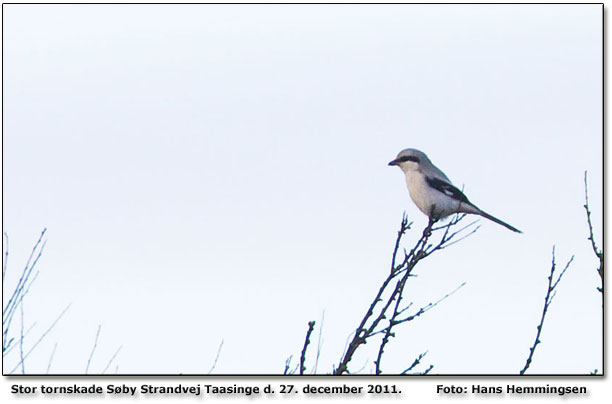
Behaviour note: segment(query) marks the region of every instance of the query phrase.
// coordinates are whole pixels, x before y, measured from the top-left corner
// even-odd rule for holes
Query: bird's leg
[[[428,215],[429,219],[429,223],[425,230],[424,235],[428,236],[427,237],[431,236],[432,232],[433,226],[440,218],[438,216],[435,212],[435,209],[436,205],[432,203],[430,210],[430,214]]]
[[[432,234],[433,227],[434,225],[439,219],[436,215],[432,215],[430,216],[429,217],[429,222],[425,229],[423,233],[425,240],[427,240]]]

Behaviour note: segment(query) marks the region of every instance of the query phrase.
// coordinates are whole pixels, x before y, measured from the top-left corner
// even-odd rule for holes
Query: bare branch
[[[317,373],[319,359],[322,347],[322,335],[324,323],[325,313],[323,309],[319,330],[318,341],[317,346],[317,350],[314,368],[312,373],[315,374]]]
[[[22,301],[20,305],[20,309],[21,317],[20,340],[20,345],[19,343],[20,351],[20,359],[22,371],[22,374],[25,374],[25,364],[23,351],[24,329],[24,305]]]
[[[392,275],[396,270],[395,265],[397,253],[400,245],[401,239],[407,230],[411,228],[412,222],[408,223],[407,217],[404,211],[401,223],[400,230],[399,230],[392,256],[392,260],[391,271]]]
[[[397,297],[395,301],[395,305],[393,313],[391,318],[389,321],[389,326],[385,328],[383,338],[378,350],[377,358],[374,363],[375,363],[375,373],[378,375],[382,373],[380,366],[384,349],[390,338],[396,336],[392,331],[395,319],[399,313],[399,306],[401,302],[403,290],[405,285],[405,281],[409,278],[405,276],[400,282],[399,289],[397,293]]]
[[[424,351],[426,352],[421,353],[413,362],[410,366],[401,373],[402,375],[407,374],[418,365],[423,358],[428,352],[429,351]],[[430,370],[426,370],[427,373]]]
[[[405,284],[409,277],[416,276],[411,273],[419,262],[433,253],[448,246],[453,239],[475,223],[472,223],[456,231],[451,231],[454,226],[461,222],[465,215],[456,215],[446,224],[438,227],[434,227],[438,219],[431,219],[424,229],[420,238],[409,252],[403,248],[404,256],[401,262],[397,262],[402,237],[410,227],[404,213],[392,255],[391,271],[383,282],[356,330],[338,366],[333,373],[337,375],[349,373],[348,365],[357,349],[373,336],[382,333],[384,334],[375,363],[377,375],[381,373],[380,363],[385,346],[394,335],[391,329],[396,325],[407,320],[397,321],[397,316],[403,311],[400,307]],[[389,325],[381,330],[378,329],[379,324],[390,316]],[[442,233],[437,242],[431,243],[432,235],[437,232]],[[466,237],[472,234],[477,228],[466,235]],[[392,282],[395,286],[390,286]]]
[[[32,346],[28,352],[24,355],[23,360],[27,359],[27,358],[37,346],[55,326],[69,309],[72,303],[71,303],[66,306],[66,307],[62,312],[55,320],[39,338],[36,343]],[[8,373],[11,374],[21,365],[21,361]]]
[[[402,290],[398,295],[393,313],[389,321],[389,325],[382,330],[372,334],[373,335],[381,332],[385,334],[380,345],[377,358],[375,362],[375,370],[377,375],[382,373],[380,365],[384,349],[390,338],[396,336],[392,331],[393,327],[399,324],[413,320],[431,309],[447,298],[455,293],[467,283],[463,282],[462,284],[438,300],[425,306],[420,308],[416,313],[403,319],[398,319],[399,315],[406,311],[413,304],[411,303],[406,307],[402,309],[398,309],[402,298]]]
[[[363,363],[361,367],[357,369],[358,370],[354,373],[359,373],[363,371],[366,367],[369,362],[369,359],[366,359]]]
[[[414,373],[417,375],[426,375],[433,369],[434,365],[430,365],[429,367],[422,372],[418,373]]]
[[[224,340],[222,340],[218,348],[216,356],[212,366],[208,372],[208,374],[211,374],[215,368],[218,362],[219,357],[224,343]]]
[[[14,338],[10,338],[9,343],[8,341],[7,349],[3,352],[3,356],[5,356],[9,354],[17,345],[11,343],[14,341]],[[24,341],[37,324],[35,321],[25,332],[24,335]]]
[[[529,367],[532,361],[535,350],[540,341],[540,337],[548,309],[556,293],[556,288],[575,256],[572,256],[556,279],[554,277],[556,268],[555,253],[555,248],[553,245],[552,254],[552,260],[551,271],[548,280],[548,284],[547,291],[540,321],[538,326],[536,336],[533,345],[531,346],[529,354],[524,367],[520,372],[522,376]]]
[[[584,181],[585,187],[585,203],[584,207],[586,211],[587,217],[587,221],[589,229],[589,235],[588,240],[590,240],[593,251],[596,256],[599,260],[599,267],[597,271],[601,279],[601,286],[596,289],[603,294],[603,289],[604,285],[603,281],[604,265],[604,256],[603,251],[598,248],[594,238],[592,225],[591,218],[591,212],[589,208],[588,193],[587,175],[587,171],[585,171]]]
[[[410,321],[430,310],[449,297],[456,293],[461,288],[467,284],[464,282],[452,291],[448,293],[438,300],[432,303],[427,304],[427,305],[422,307],[414,314],[403,319],[394,320],[394,324],[399,324],[405,322]],[[408,307],[397,313],[399,314],[407,309]]]
[[[8,333],[11,328],[12,322],[14,318],[15,310],[11,309],[5,319],[6,323],[3,326],[3,333],[4,337],[3,342],[3,356],[8,353],[11,349],[9,348],[10,342],[13,340],[8,338]],[[23,287],[17,297],[19,298],[15,301],[15,308],[22,304],[24,299],[27,295],[32,285],[36,280],[39,274],[38,270],[25,289]]]
[[[41,233],[31,252],[25,267],[12,294],[3,310],[3,325],[5,324],[10,313],[15,310],[17,304],[18,298],[22,292],[25,285],[32,271],[42,254],[46,242],[42,242],[43,238],[46,232],[46,227]],[[35,254],[36,256],[31,266],[30,264]],[[41,241],[42,245],[39,250],[39,248]],[[4,267],[2,271],[6,271]]]
[[[22,272],[17,284],[13,290],[12,294],[3,310],[3,356],[8,353],[10,344],[13,340],[8,335],[17,307],[23,304],[23,299],[28,293],[32,285],[38,276],[39,272],[36,273],[32,280],[28,283],[33,270],[41,256],[47,241],[42,242],[46,230],[45,228],[41,233],[31,252],[25,267]],[[7,249],[5,253],[5,261],[3,269],[3,276],[6,272],[6,266],[8,255],[8,236],[4,233],[7,240]],[[24,335],[22,335],[20,347],[22,348],[23,338]],[[35,254],[37,256],[32,263],[32,260]],[[41,241],[43,245],[39,248]]]
[[[103,375],[110,366],[115,359],[119,352],[121,351],[122,347],[123,346],[119,346],[119,347],[115,352],[111,358],[102,372]]]
[[[50,357],[46,371],[46,374],[50,374],[49,373],[53,360],[56,350],[58,343],[56,342],[53,349],[51,354]]]
[[[305,370],[306,370],[305,363],[305,359],[307,348],[310,343],[310,338],[311,334],[313,331],[315,323],[315,321],[310,321],[308,324],[308,331],[307,331],[305,340],[304,345],[301,352],[300,361],[300,375],[303,375]]]
[[[294,374],[294,370],[293,372],[290,368],[293,355],[290,355],[286,360],[283,374],[287,375],[288,374]]]
[[[94,344],[91,351],[90,356],[89,356],[85,372],[85,374],[88,374],[88,372],[92,358],[97,347],[97,345],[101,329],[101,325],[99,325],[97,331],[95,338]]]

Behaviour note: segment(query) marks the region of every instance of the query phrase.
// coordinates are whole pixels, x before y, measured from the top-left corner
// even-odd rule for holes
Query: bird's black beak
[[[395,166],[399,165],[399,161],[396,159],[388,163],[389,166]]]

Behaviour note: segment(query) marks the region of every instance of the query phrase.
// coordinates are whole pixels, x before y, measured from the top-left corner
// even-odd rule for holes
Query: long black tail
[[[519,230],[512,226],[481,210],[480,210],[479,214],[484,217],[507,228],[513,231],[518,233],[522,233],[523,232]]]

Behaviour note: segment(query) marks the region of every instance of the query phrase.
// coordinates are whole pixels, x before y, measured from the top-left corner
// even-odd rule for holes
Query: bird
[[[398,166],[405,174],[407,186],[412,200],[419,209],[431,219],[435,220],[444,218],[455,213],[465,213],[479,215],[505,227],[510,230],[522,234],[520,230],[485,212],[472,203],[459,189],[455,187],[444,173],[432,163],[425,153],[416,149],[408,148],[400,152],[395,159],[389,162],[389,166]]]

